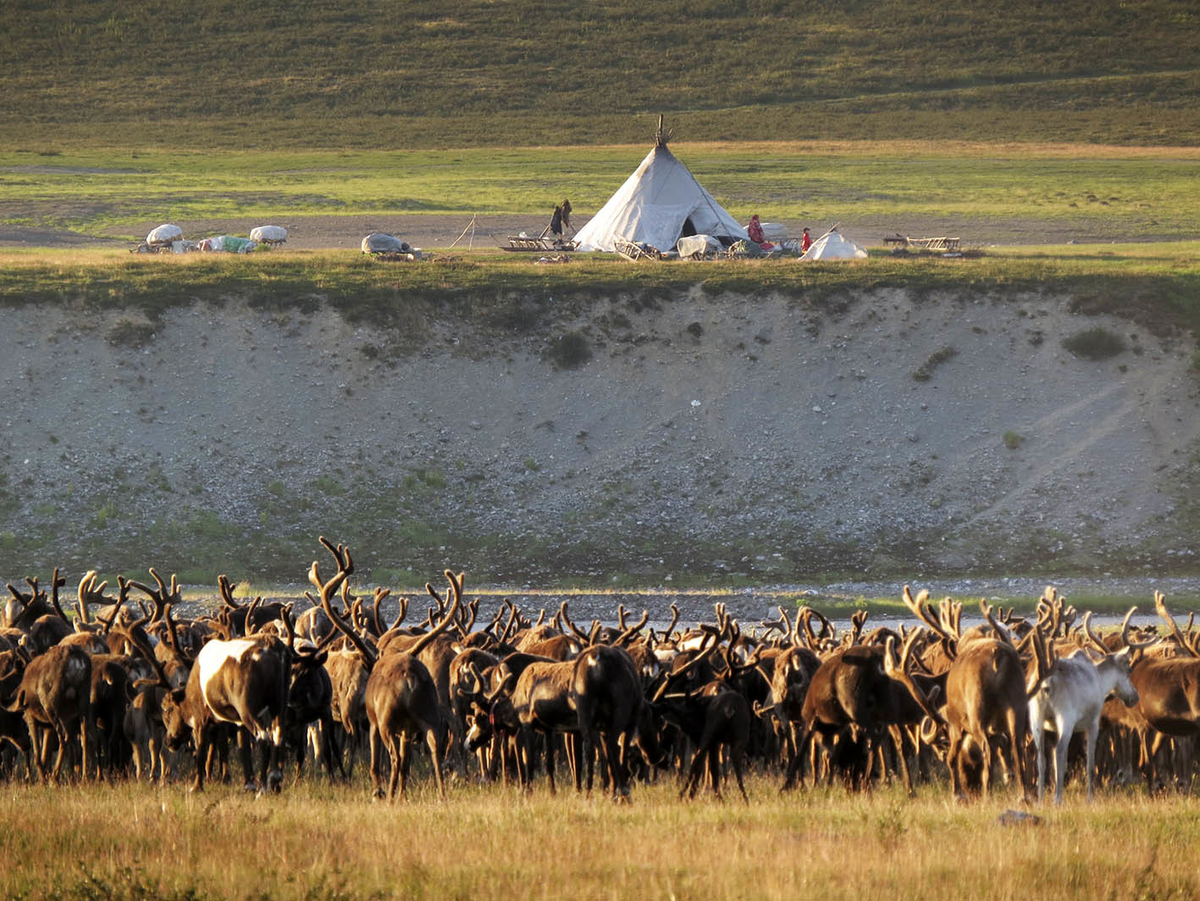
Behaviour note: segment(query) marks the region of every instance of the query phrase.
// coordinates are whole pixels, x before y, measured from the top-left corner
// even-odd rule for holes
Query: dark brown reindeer
[[[51,581],[50,610],[30,621],[26,618],[18,618],[26,632],[24,645],[32,656],[42,654],[75,631],[61,608],[57,590],[65,584],[65,579],[59,575],[59,569],[55,568]],[[40,590],[37,578],[27,578],[26,582],[32,590],[28,600],[15,590],[11,584],[8,586],[14,597],[26,604],[25,613],[37,608],[39,599],[44,606],[47,597],[46,593]]]
[[[29,736],[29,732],[23,717],[16,704],[16,695],[21,683],[29,658],[22,650],[14,647],[0,650],[0,751],[6,744],[10,744],[22,753],[26,766],[26,775],[31,781],[34,773]]]
[[[358,650],[369,673],[364,698],[370,731],[372,779],[376,798],[384,796],[379,780],[379,749],[387,748],[391,764],[388,797],[394,800],[398,787],[402,798],[405,793],[409,763],[409,741],[414,736],[421,736],[428,743],[439,796],[445,797],[441,765],[445,714],[441,707],[433,678],[418,656],[423,647],[437,638],[453,621],[461,601],[461,579],[448,569],[445,573],[453,591],[453,603],[444,619],[409,648],[382,655],[362,638],[332,607],[331,598],[338,588],[353,572],[353,562],[349,549],[341,545],[335,546],[322,537],[321,542],[334,556],[338,569],[328,582],[321,580],[318,562],[314,561],[309,574],[310,581],[317,589],[325,612]]]
[[[25,668],[14,702],[8,709],[22,714],[27,726],[31,751],[39,776],[44,782],[47,778],[46,767],[50,732],[57,738],[58,750],[51,777],[56,783],[60,777],[65,757],[75,737],[79,738],[81,753],[80,775],[86,779],[89,775],[91,719],[91,657],[79,648],[66,646],[52,648],[31,660]]]
[[[2,625],[6,628],[20,630],[27,633],[30,627],[38,618],[54,612],[47,599],[46,593],[38,589],[38,581],[36,577],[26,577],[25,582],[32,589],[29,595],[24,594],[11,583],[5,583],[12,597],[7,602],[3,610]],[[55,578],[59,571],[55,570]]]
[[[231,637],[253,635],[269,624],[282,619],[285,603],[278,601],[264,601],[260,595],[245,604],[240,604],[233,598],[237,584],[230,581],[224,574],[218,576],[218,586],[221,599],[228,613],[228,620],[232,629]]]
[[[742,693],[733,687],[742,675],[753,672],[758,662],[756,653],[745,663],[736,662],[730,651],[737,640],[735,624],[724,616],[724,610],[718,607],[719,632],[706,635],[707,643],[683,666],[676,665],[654,693],[653,706],[656,716],[678,729],[694,748],[680,792],[680,797],[694,798],[705,775],[710,789],[717,798],[721,798],[721,762],[723,753],[732,768],[744,802],[748,800],[744,784],[744,757],[750,734],[752,715],[750,705]],[[721,652],[726,666],[718,674],[709,661],[717,658],[717,651]],[[728,635],[729,647],[720,647]]]
[[[813,676],[803,703],[804,744],[819,742],[827,763],[827,779],[839,772],[848,788],[869,787],[876,758],[882,762],[888,740],[894,749],[906,790],[911,794],[913,789],[905,751],[905,730],[925,716],[940,719],[923,692],[907,674],[907,669],[894,667],[886,650],[886,640],[895,637],[890,631],[872,633],[872,637],[884,639],[884,645],[855,643],[861,638],[865,618],[859,618],[842,644],[826,656]],[[806,756],[798,752],[784,784],[785,789],[794,783]]]
[[[648,612],[638,624],[616,637],[612,644],[595,644],[587,648],[576,658],[570,686],[571,698],[581,737],[581,753],[587,768],[586,790],[590,795],[593,785],[593,756],[598,746],[603,748],[613,801],[628,801],[630,794],[626,753],[633,742],[643,718],[643,697],[641,683],[635,662],[623,645],[635,636],[648,619]]]

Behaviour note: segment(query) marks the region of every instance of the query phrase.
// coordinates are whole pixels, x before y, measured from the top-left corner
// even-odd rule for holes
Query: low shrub
[[[556,369],[577,369],[591,358],[591,349],[586,337],[580,331],[573,331],[562,335],[552,343],[547,353],[548,358]]]
[[[1121,336],[1103,327],[1098,326],[1078,333],[1062,340],[1061,345],[1076,357],[1096,361],[1107,359],[1117,355],[1125,350],[1125,342]]]
[[[958,352],[953,346],[944,346],[935,352],[919,367],[912,374],[913,380],[924,382],[930,380],[935,369],[941,364],[956,356]]]

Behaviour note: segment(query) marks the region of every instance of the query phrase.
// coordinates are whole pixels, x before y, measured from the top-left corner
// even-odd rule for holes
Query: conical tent
[[[835,227],[816,240],[800,258],[800,261],[847,259],[861,259],[869,257],[867,251],[853,241],[840,234]]]
[[[650,245],[659,250],[671,250],[682,234],[707,234],[732,240],[747,239],[746,231],[699,183],[686,167],[670,152],[665,143],[658,143],[616,193],[577,234],[576,241],[580,250],[613,251],[615,238]]]

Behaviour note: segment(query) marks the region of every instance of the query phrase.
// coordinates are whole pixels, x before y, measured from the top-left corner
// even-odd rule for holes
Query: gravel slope
[[[543,335],[478,334],[463,322],[441,321],[418,353],[400,352],[405,337],[349,325],[334,313],[261,313],[236,303],[178,309],[136,347],[112,343],[135,313],[90,314],[68,309],[0,310],[6,450],[0,462],[0,563],[9,579],[52,566],[242,571],[295,580],[323,532],[356,543],[364,567],[425,574],[452,565],[472,568],[476,581],[710,573],[789,583],[838,572],[862,579],[987,571],[1020,574],[1057,568],[1097,575],[1193,569],[1188,500],[1200,428],[1190,339],[1156,337],[1122,320],[1072,315],[1067,298],[1038,295],[912,297],[899,290],[864,292],[822,309],[782,297],[710,296],[697,288],[686,296],[648,306],[628,296],[600,299]],[[1099,323],[1124,335],[1130,350],[1106,362],[1079,361],[1061,348],[1059,339]],[[576,328],[587,336],[592,358],[577,369],[555,369],[545,357],[553,339]],[[920,382],[913,373],[945,347],[955,350]]]

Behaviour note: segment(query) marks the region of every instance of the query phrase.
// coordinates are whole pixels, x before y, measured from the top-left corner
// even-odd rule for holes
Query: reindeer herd
[[[477,626],[480,600],[464,601],[463,576],[446,570],[446,594],[425,586],[432,602],[421,624],[405,625],[411,602],[403,597],[390,623],[383,618],[388,589],[376,588],[369,599],[354,593],[351,550],[321,538],[333,565],[311,564],[309,607],[297,615],[293,603],[235,600],[233,584],[220,576],[221,608],[213,615],[183,618],[180,586],[150,570],[155,585],[117,577],[115,598],[91,571],[79,583],[73,619],[64,613],[59,594],[66,582],[56,569],[47,590],[28,577],[25,591],[10,584],[0,635],[0,771],[6,778],[51,780],[188,779],[197,792],[208,779],[230,779],[229,750],[236,745],[247,789],[280,791],[289,760],[299,781],[309,757],[333,780],[349,780],[358,761],[368,767],[375,797],[404,797],[414,756],[420,756],[443,800],[448,779],[501,780],[529,792],[540,772],[553,793],[561,753],[577,791],[592,791],[598,774],[612,799],[627,802],[636,783],[675,776],[684,798],[705,787],[719,797],[732,776],[744,800],[747,768],[776,779],[782,791],[837,780],[853,791],[897,778],[911,794],[920,782],[940,784],[946,772],[953,796],[964,799],[997,790],[1042,799],[1052,762],[1055,802],[1061,802],[1068,773],[1085,785],[1142,782],[1152,791],[1191,787],[1200,715],[1200,631],[1178,625],[1158,592],[1154,604],[1168,631],[1132,625],[1132,608],[1119,629],[1102,635],[1049,587],[1031,618],[981,605],[983,624],[962,629],[962,603],[902,592],[919,625],[867,629],[863,611],[843,631],[807,606],[747,631],[718,603],[713,620],[680,630],[678,607],[666,629],[647,628],[648,614],[631,623],[620,606],[613,627],[594,620],[585,631],[571,620],[566,602],[533,618],[505,599],[485,626]]]

